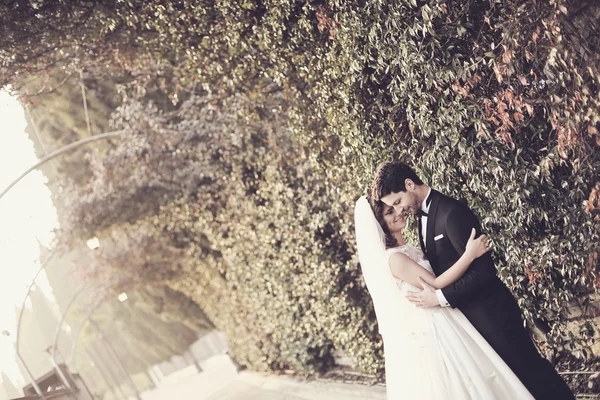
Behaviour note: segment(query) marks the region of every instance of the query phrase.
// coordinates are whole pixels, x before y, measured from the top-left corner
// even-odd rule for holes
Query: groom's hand
[[[424,288],[422,292],[413,292],[409,293],[406,297],[409,301],[415,305],[420,308],[428,308],[435,307],[440,305],[436,293],[436,289],[425,282],[422,278],[418,277],[418,281],[422,286]]]

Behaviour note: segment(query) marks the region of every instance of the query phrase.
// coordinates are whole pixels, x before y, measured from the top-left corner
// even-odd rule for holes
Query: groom
[[[421,307],[451,307],[460,309],[469,320],[519,378],[536,399],[573,399],[574,395],[547,360],[540,356],[523,325],[520,309],[512,294],[496,275],[496,269],[489,252],[474,261],[471,266],[459,280],[443,289],[437,291],[420,280],[425,290],[408,297],[410,301]],[[463,253],[473,227],[481,234],[479,221],[472,211],[465,205],[432,189],[421,181],[412,168],[400,161],[380,164],[377,170],[372,193],[375,200],[380,200],[400,213],[410,213],[418,216],[418,227],[420,244],[436,275],[440,275],[455,263]]]

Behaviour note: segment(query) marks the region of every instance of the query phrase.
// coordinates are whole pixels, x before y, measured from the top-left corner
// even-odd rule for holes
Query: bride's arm
[[[417,287],[422,287],[418,282],[418,277],[422,278],[425,282],[437,289],[443,288],[453,283],[461,277],[475,259],[486,253],[489,249],[486,235],[482,235],[478,239],[474,239],[475,229],[473,229],[464,253],[455,264],[437,278],[406,255],[402,253],[395,253],[390,256],[389,263],[392,274],[397,278],[407,282],[411,285]]]

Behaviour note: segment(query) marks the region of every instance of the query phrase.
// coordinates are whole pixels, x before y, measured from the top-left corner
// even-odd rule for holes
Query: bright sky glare
[[[21,306],[28,286],[39,267],[39,252],[38,241],[48,248],[53,237],[52,230],[58,225],[56,211],[52,203],[50,192],[45,184],[47,180],[39,170],[32,172],[8,192],[0,201],[0,332],[6,330],[10,332],[10,337],[0,336],[0,370],[4,371],[19,388],[23,382],[14,359],[13,344],[16,332],[15,305]],[[38,161],[35,154],[33,144],[25,133],[26,123],[24,110],[17,100],[4,91],[0,91],[0,192],[23,172]],[[43,271],[37,282],[46,295],[52,299],[52,293]]]

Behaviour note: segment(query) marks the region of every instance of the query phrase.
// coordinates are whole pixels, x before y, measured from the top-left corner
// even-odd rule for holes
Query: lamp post
[[[129,398],[121,386],[122,381],[118,377],[115,373],[114,369],[110,363],[105,359],[107,352],[98,350],[97,343],[93,343],[90,347],[85,350],[90,356],[95,356],[98,365],[99,371],[103,370],[100,368],[106,368],[106,370],[111,379],[115,383],[108,386],[111,393],[117,392],[119,396],[123,399]],[[116,395],[113,396],[117,399]]]
[[[101,330],[92,319],[92,317],[96,310],[96,307],[88,313],[86,317],[80,325],[80,329],[74,342],[71,352],[70,359],[74,364],[81,335],[84,331],[85,325],[89,322],[96,332],[96,338],[100,339],[105,350],[103,353],[107,355],[116,363],[119,368],[117,368],[123,376],[125,382],[135,394],[137,399],[141,400],[139,391],[130,377],[122,361],[108,340],[104,338]],[[109,369],[111,375],[118,383],[119,381],[113,370],[109,368]],[[102,360],[105,364],[106,360]],[[118,391],[121,391],[120,387]]]
[[[57,361],[56,360],[56,353],[60,334],[65,319],[71,307],[75,302],[75,301],[87,286],[87,283],[83,283],[78,289],[72,297],[64,312],[63,312],[60,320],[56,328],[53,344],[48,350],[53,366],[63,382],[72,394],[73,393],[73,389],[69,381],[64,374]]]
[[[85,325],[99,306],[96,306],[90,310],[86,316],[81,323],[79,331],[73,343],[70,354],[71,360],[74,361],[74,359],[81,334],[84,332]],[[87,240],[86,243],[87,247],[91,250],[95,250],[100,247],[100,243],[98,237],[94,237]]]
[[[52,159],[62,154],[92,142],[104,139],[121,135],[125,130],[121,130],[119,131],[114,131],[100,134],[86,138],[62,147],[45,156],[34,165],[27,170],[17,178],[3,190],[0,194],[0,199],[14,186],[22,179],[26,176],[31,172]]]
[[[69,396],[74,399],[77,400],[77,398],[75,394],[75,391],[71,384],[71,383],[64,373],[58,362],[56,362],[55,358],[51,355],[51,359],[53,367],[59,376],[59,377],[69,392]],[[46,348],[46,352],[50,355],[51,347]]]
[[[29,369],[27,365],[20,354],[17,350],[17,345],[15,342],[15,353],[16,353],[19,360],[25,370],[32,385],[37,394],[42,400],[46,400],[46,398],[43,393],[41,389],[38,385],[33,375]],[[9,337],[10,336],[10,332],[6,330],[2,331],[3,336]],[[18,335],[17,338],[18,340]]]
[[[120,357],[118,356],[111,343],[106,339],[104,337],[103,333],[94,321],[90,320],[90,324],[95,329],[98,334],[98,337],[106,348],[108,353],[113,359],[117,364],[122,371],[125,377],[128,384],[133,391],[137,400],[142,400],[141,396],[137,387],[133,381]]]
[[[45,156],[34,165],[28,169],[8,185],[0,194],[0,199],[6,195],[14,186],[30,173],[42,165],[60,155],[89,143],[96,141],[118,136],[125,132],[124,130],[108,132],[86,138],[62,147]],[[18,319],[15,343],[15,352],[20,362],[23,366],[31,383],[37,394],[42,400],[46,399],[40,388],[37,384],[33,375],[29,369],[22,356],[19,349],[20,326],[26,302],[38,276],[41,272],[47,262],[54,254],[54,251],[41,266],[34,277],[29,287],[25,297],[23,303]],[[11,335],[7,331],[3,331],[9,334],[4,336]]]
[[[92,360],[92,365],[98,372],[102,378],[106,385],[108,390],[112,395],[113,399],[118,399],[116,392],[109,380],[103,369],[102,360],[98,356],[94,357],[90,350],[86,349],[86,353],[89,359]],[[116,388],[119,393],[120,397],[124,399],[126,398],[121,391],[118,380],[114,382],[116,382]],[[109,373],[111,371],[109,367],[108,369]]]
[[[124,374],[125,381],[129,384],[137,399],[141,400],[139,392],[133,381],[126,370],[122,361],[118,356],[109,342],[104,338],[100,329],[91,319],[91,317],[95,309],[92,309],[81,325],[79,333],[73,345],[75,349],[79,340],[79,336],[88,321],[95,329],[98,334],[98,336],[106,348],[109,355],[117,364]],[[71,307],[75,302],[78,297],[84,290],[87,286],[89,282],[87,283],[83,283],[73,295],[62,315],[56,330],[51,354],[53,365],[57,365],[56,358],[56,352],[58,345],[58,340],[62,330],[62,326]],[[90,250],[94,251],[100,247],[100,243],[98,237],[94,237],[87,240],[86,244]],[[121,293],[118,297],[119,301],[123,302],[127,300],[127,293]],[[62,375],[58,367],[57,372]],[[72,353],[71,357],[74,357]],[[65,379],[65,383],[68,384]]]

